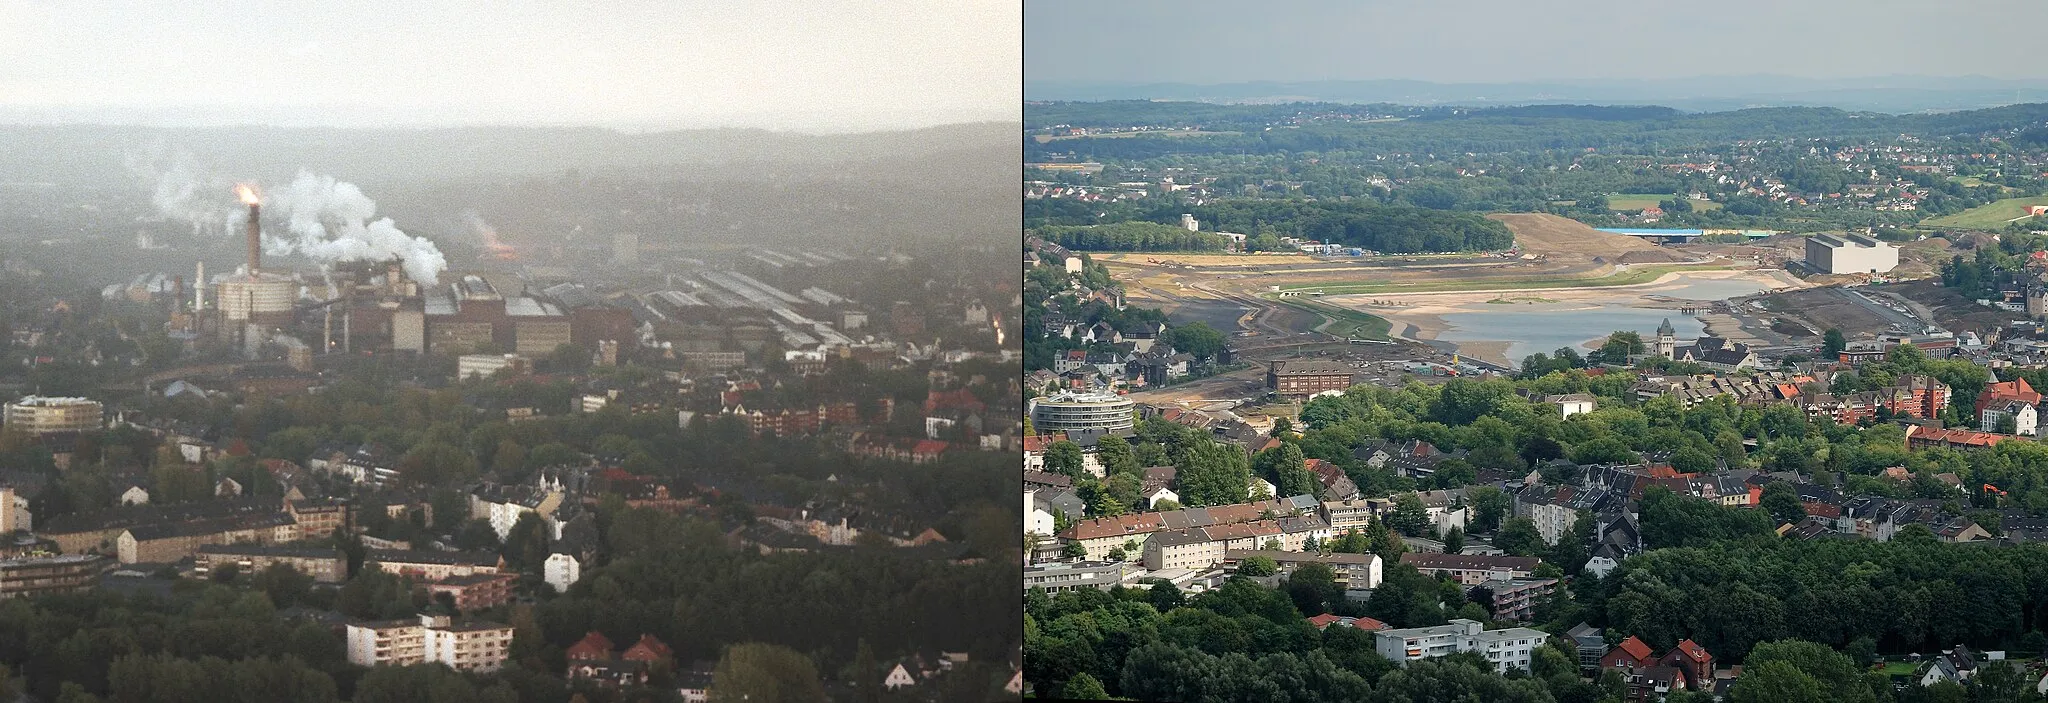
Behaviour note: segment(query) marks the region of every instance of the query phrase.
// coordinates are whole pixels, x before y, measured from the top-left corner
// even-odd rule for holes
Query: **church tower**
[[[1675,330],[1668,318],[1665,318],[1657,330],[1656,354],[1668,359],[1675,358]]]

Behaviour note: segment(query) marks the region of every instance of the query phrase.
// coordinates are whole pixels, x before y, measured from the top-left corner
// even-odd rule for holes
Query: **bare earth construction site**
[[[1200,320],[1237,337],[1236,346],[1256,360],[1262,352],[1287,354],[1311,344],[1341,344],[1352,339],[1394,339],[1421,342],[1498,366],[1514,366],[1522,353],[1590,342],[1614,330],[1640,327],[1644,309],[1675,318],[1695,316],[1710,332],[1742,341],[1775,345],[1787,342],[1767,334],[1772,322],[1719,301],[1765,291],[1805,286],[1755,253],[1753,247],[1704,245],[1660,246],[1636,237],[1603,232],[1566,218],[1545,214],[1493,214],[1516,235],[1517,248],[1500,253],[1326,258],[1295,254],[1227,255],[1114,254],[1098,256],[1124,285],[1134,303],[1159,307],[1181,322]]]

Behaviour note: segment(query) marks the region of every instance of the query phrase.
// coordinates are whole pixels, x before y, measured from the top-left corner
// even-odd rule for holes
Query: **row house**
[[[1401,555],[1401,562],[1427,574],[1448,576],[1462,585],[1471,586],[1482,585],[1489,581],[1530,578],[1541,560],[1535,557],[1525,557],[1406,552]]]
[[[864,457],[921,464],[937,461],[951,447],[950,443],[942,440],[893,438],[857,433],[849,441],[848,452]]]
[[[307,575],[319,583],[341,583],[347,579],[347,562],[345,556],[337,549],[254,544],[223,544],[201,546],[194,555],[198,572],[208,573],[232,564],[242,573],[256,573],[281,564]]]
[[[124,564],[173,562],[196,555],[204,546],[228,544],[278,544],[299,540],[298,526],[289,515],[281,512],[266,513],[182,522],[141,525],[124,530],[116,539],[117,560]]]
[[[1278,551],[1299,552],[1310,538],[1319,541],[1330,539],[1330,529],[1318,517],[1307,515],[1162,532],[1151,536],[1144,546],[1144,566],[1150,570],[1185,568],[1203,569],[1222,563],[1230,550],[1261,550],[1276,546]]]
[[[1948,429],[1932,428],[1917,424],[1907,426],[1906,440],[1909,449],[1923,449],[1933,447],[1940,447],[1958,449],[1979,449],[1992,447],[2006,441],[2020,440],[2019,436],[1969,430],[1958,428]]]
[[[1131,542],[1141,546],[1156,533],[1172,530],[1176,531],[1307,515],[1313,515],[1318,504],[1312,496],[1301,495],[1287,498],[1228,505],[1181,509],[1172,511],[1139,513],[1079,521],[1058,535],[1063,541],[1081,544],[1088,551],[1084,559],[1096,561],[1106,560],[1109,551]],[[1318,518],[1315,522],[1327,533],[1329,527]]]

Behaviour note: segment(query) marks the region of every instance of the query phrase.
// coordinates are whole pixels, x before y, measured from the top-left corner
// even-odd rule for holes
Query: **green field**
[[[1373,283],[1290,286],[1282,290],[1304,292],[1319,291],[1328,295],[1394,293],[1449,292],[1483,290],[1512,291],[1557,288],[1601,287],[1648,283],[1668,273],[1684,271],[1725,270],[1728,266],[1717,264],[1666,264],[1634,266],[1628,270],[1597,278],[1567,278],[1489,279],[1408,283]],[[1279,298],[1284,303],[1294,298]]]
[[[1388,320],[1362,312],[1329,305],[1298,297],[1277,299],[1280,303],[1321,316],[1327,320],[1318,330],[1338,337],[1380,340],[1390,339],[1391,324]]]
[[[2026,207],[2032,205],[2048,205],[2048,195],[2028,198],[2012,198],[1997,201],[1958,213],[1928,219],[1918,223],[1923,226],[1964,229],[1997,230],[2003,229],[2009,221],[2026,215]]]
[[[1675,198],[1673,194],[1614,194],[1608,196],[1609,209],[1613,211],[1628,211],[1639,210],[1658,205],[1661,201]],[[1692,200],[1691,203],[1696,211],[1712,210],[1721,207],[1720,203],[1707,200]]]

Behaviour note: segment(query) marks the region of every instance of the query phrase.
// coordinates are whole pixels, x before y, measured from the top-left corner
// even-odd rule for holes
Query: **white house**
[[[1571,394],[1553,395],[1544,396],[1542,402],[1558,407],[1563,418],[1568,418],[1576,414],[1588,413],[1597,409],[1597,403],[1593,395],[1586,393],[1575,393]]]
[[[1270,498],[1278,496],[1278,491],[1276,486],[1272,483],[1260,477],[1253,477],[1251,481],[1248,485],[1247,494],[1248,497],[1255,497],[1261,495],[1260,491],[1263,491],[1263,495]]]
[[[1179,505],[1180,501],[1179,495],[1168,488],[1162,486],[1147,494],[1142,497],[1148,507],[1157,505],[1162,500],[1167,500]]]
[[[131,485],[127,490],[120,494],[118,502],[123,505],[145,505],[149,503],[150,497],[148,491],[139,485]]]
[[[2020,400],[2001,401],[1985,406],[1980,419],[1980,430],[1986,432],[1996,432],[2002,419],[2008,416],[2014,418],[2015,434],[2025,436],[2033,436],[2037,434],[2038,422],[2038,411],[2033,404]]]
[[[892,691],[902,688],[916,685],[916,679],[903,663],[899,662],[889,673],[885,679],[884,684],[885,688]]]
[[[573,555],[558,552],[550,555],[544,563],[544,581],[555,589],[556,593],[566,593],[567,589],[580,579],[580,563]]]
[[[1024,492],[1025,510],[1025,533],[1050,537],[1056,533],[1055,518],[1048,509],[1035,505],[1035,492],[1028,490]]]

